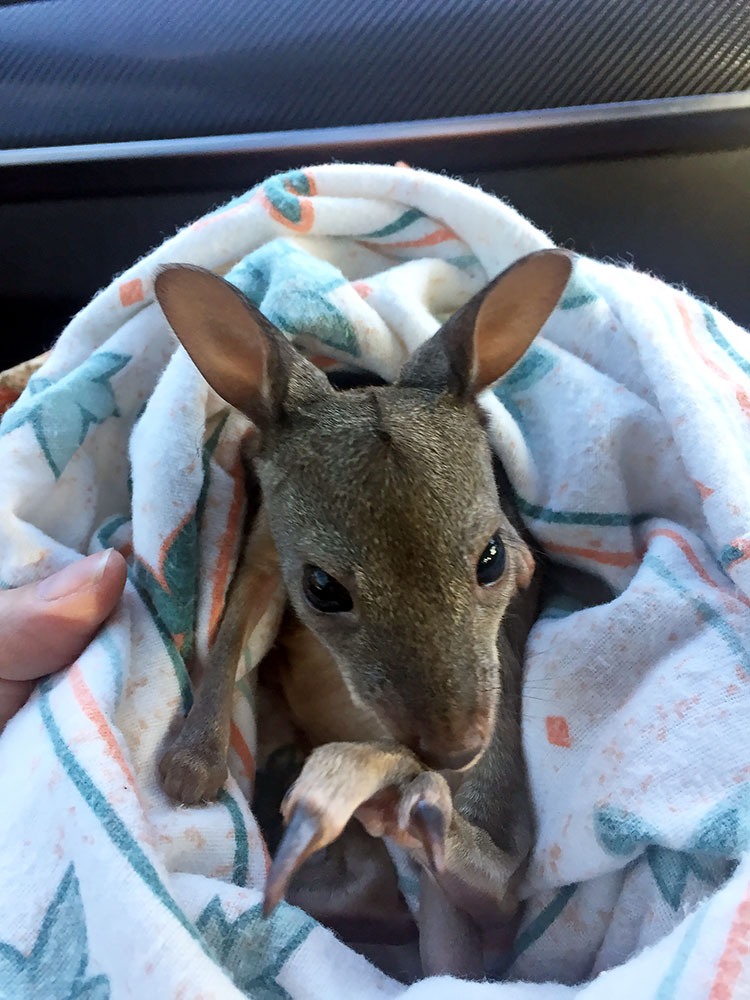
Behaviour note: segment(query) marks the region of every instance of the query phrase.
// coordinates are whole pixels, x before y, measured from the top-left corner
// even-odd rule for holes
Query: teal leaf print
[[[503,401],[505,396],[513,396],[518,393],[526,392],[555,368],[557,362],[554,353],[538,344],[532,344],[524,355],[499,382],[495,390],[496,395]]]
[[[136,561],[133,574],[135,586],[144,598],[160,629],[165,630],[178,645],[181,658],[186,661],[192,653],[194,635],[199,563],[199,538],[210,481],[210,463],[227,419],[226,414],[217,424],[203,445],[202,461],[203,481],[200,494],[195,508],[186,519],[165,542],[160,557],[159,573],[155,574],[150,567],[140,560]]]
[[[711,810],[704,818],[695,832],[689,847],[696,852],[718,855],[728,858],[739,858],[740,854],[750,846],[750,785],[745,784],[726,799]]]
[[[275,209],[287,220],[295,226],[302,222],[302,208],[298,195],[308,197],[311,193],[311,186],[308,178],[303,170],[293,170],[270,178],[263,185],[264,194]]]
[[[198,564],[198,532],[195,518],[192,514],[175,534],[168,539],[161,556],[161,580],[157,577],[145,563],[139,561],[135,565],[135,575],[136,585],[146,591],[160,620],[173,638],[180,637],[180,643],[192,635],[195,615],[196,587]]]
[[[110,995],[109,982],[106,976],[101,975],[87,981],[78,991],[75,995],[76,1000],[108,1000]]]
[[[698,832],[694,841],[694,847],[696,851],[717,853],[731,856],[738,852],[740,837],[740,814],[737,808],[722,807],[710,816]]]
[[[719,558],[720,564],[725,571],[728,570],[732,563],[743,557],[744,553],[743,549],[736,545],[732,544],[728,544],[722,548]]]
[[[0,435],[4,435],[28,423],[32,426],[40,447],[55,477],[59,478],[73,455],[83,443],[90,427],[102,423],[110,417],[120,415],[110,380],[131,360],[130,356],[107,351],[98,351],[71,372],[56,381],[44,377],[31,379],[26,391],[17,402],[6,414],[0,426]]]
[[[108,1000],[110,994],[109,979],[102,975],[86,978],[88,955],[85,916],[78,883],[72,863],[64,876],[43,920],[36,942],[29,956],[25,958],[17,949],[6,943],[0,943],[0,1000],[16,1000],[23,997],[42,996],[47,1000]]]
[[[594,816],[594,827],[597,839],[605,851],[616,856],[626,857],[645,847],[644,857],[662,897],[673,910],[677,911],[681,905],[689,874],[714,890],[722,884],[730,873],[731,865],[726,857],[715,857],[720,853],[728,853],[717,848],[731,846],[737,827],[734,818],[735,801],[729,806],[713,810],[683,851],[660,846],[658,832],[636,815],[618,807],[607,806],[597,810]],[[707,852],[702,858],[699,852]]]
[[[518,397],[528,392],[556,367],[556,360],[552,352],[537,344],[533,344],[524,356],[492,389],[493,393],[502,404],[520,429],[524,431],[526,424],[524,413],[517,401]]]
[[[640,848],[652,843],[657,839],[656,831],[634,814],[618,807],[606,806],[594,812],[594,829],[597,839],[604,850],[611,854],[619,856],[629,856]]]
[[[360,238],[369,240],[383,238],[396,234],[401,232],[413,224],[413,223],[426,217],[424,212],[415,208],[411,208],[399,215],[397,219],[383,227],[377,230],[362,234]]]
[[[282,903],[274,911],[270,918],[263,919],[260,902],[232,922],[226,919],[218,896],[213,898],[200,915],[196,924],[206,943],[216,956],[218,963],[225,968],[238,988],[254,1000],[290,1000],[289,993],[275,980],[284,964],[306,939],[316,925],[314,920],[295,907]]]
[[[528,924],[518,935],[513,946],[513,954],[517,957],[538,941],[546,933],[559,917],[578,888],[578,883],[572,883],[562,887],[550,901]]]
[[[225,276],[260,308],[269,320],[291,336],[308,335],[335,349],[356,357],[361,353],[356,329],[352,323],[327,296],[329,292],[348,283],[342,273],[334,266],[309,254],[280,237],[270,242],[247,256]]]
[[[713,858],[699,858],[694,854],[683,851],[673,850],[654,845],[646,849],[645,856],[655,882],[663,898],[675,912],[681,905],[689,874],[713,891],[717,890],[731,874],[732,864],[725,859]]]
[[[97,538],[102,548],[106,548],[110,546],[112,538],[123,525],[130,523],[131,519],[129,515],[116,515],[109,518],[102,524],[97,533]]]
[[[564,310],[577,309],[596,301],[599,296],[584,279],[581,278],[577,267],[575,268],[557,308]]]
[[[646,858],[655,881],[661,894],[670,907],[675,911],[679,909],[686,884],[688,872],[692,870],[690,856],[682,852],[652,845],[646,852]]]

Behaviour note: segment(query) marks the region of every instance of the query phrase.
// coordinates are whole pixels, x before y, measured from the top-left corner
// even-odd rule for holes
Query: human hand
[[[77,561],[40,582],[0,592],[0,731],[28,698],[37,679],[69,665],[85,648],[98,628],[112,612],[123,592],[127,571],[125,559],[116,550],[107,550]]]

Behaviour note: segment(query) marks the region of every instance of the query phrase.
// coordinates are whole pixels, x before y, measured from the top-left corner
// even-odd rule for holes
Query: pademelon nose
[[[459,771],[467,767],[477,759],[484,748],[482,740],[478,738],[459,747],[449,747],[421,739],[418,741],[417,752],[422,761],[431,769],[440,771],[445,770]]]

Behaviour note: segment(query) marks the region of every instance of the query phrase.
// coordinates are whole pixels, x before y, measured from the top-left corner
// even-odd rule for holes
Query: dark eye
[[[303,587],[306,598],[315,609],[324,613],[338,613],[350,611],[354,605],[350,595],[346,588],[322,569],[316,566],[308,565],[303,572]]]
[[[498,535],[493,535],[479,559],[476,572],[477,580],[481,586],[488,586],[496,582],[503,574],[505,567],[505,551],[503,543]]]

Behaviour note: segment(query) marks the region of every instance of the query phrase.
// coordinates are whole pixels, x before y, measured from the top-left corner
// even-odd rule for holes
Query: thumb
[[[113,610],[123,592],[127,571],[125,560],[116,550],[108,550],[77,561],[43,581],[0,593],[0,678],[16,682],[29,681],[64,667],[77,658],[98,628]]]

